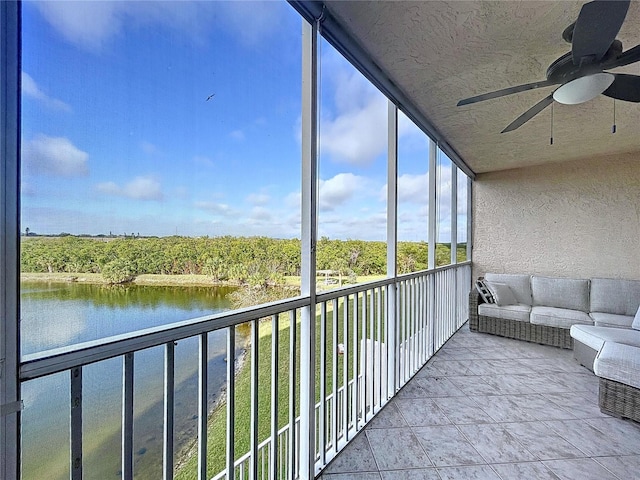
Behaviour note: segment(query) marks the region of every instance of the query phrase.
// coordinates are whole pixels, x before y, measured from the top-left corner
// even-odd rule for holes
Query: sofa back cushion
[[[585,312],[589,312],[589,280],[533,276],[531,282],[532,287],[533,305],[577,310]]]
[[[595,278],[591,280],[590,307],[590,312],[600,312],[621,315],[634,316],[640,304],[640,280],[634,280]]]
[[[489,282],[494,283],[501,283],[509,286],[515,297],[520,304],[532,305],[531,282],[530,284],[531,279],[530,275],[516,274],[504,274],[486,273],[484,278]]]

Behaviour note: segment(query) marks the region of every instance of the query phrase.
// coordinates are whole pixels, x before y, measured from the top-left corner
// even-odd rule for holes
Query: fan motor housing
[[[563,84],[580,77],[604,71],[601,65],[613,59],[622,53],[622,44],[619,40],[615,40],[612,44],[604,57],[597,63],[583,62],[577,66],[573,62],[572,52],[569,52],[560,57],[549,66],[546,73],[546,78],[551,81]]]

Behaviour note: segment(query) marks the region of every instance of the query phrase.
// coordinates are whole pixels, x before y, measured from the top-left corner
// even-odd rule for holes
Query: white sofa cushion
[[[637,388],[640,388],[640,349],[639,347],[606,341],[594,361],[594,373],[599,376]]]
[[[639,306],[632,323],[632,327],[633,329],[640,330],[640,306]]]
[[[545,325],[568,329],[574,324],[587,324],[592,325],[593,321],[587,313],[581,311],[554,307],[540,306],[535,306],[531,308],[530,321],[533,324]]]
[[[634,280],[593,278],[591,281],[590,294],[590,311],[608,313],[629,316],[633,316],[640,305],[640,280]]]
[[[490,292],[495,304],[500,306],[513,305],[519,304],[509,285],[502,283],[486,282],[486,285]]]
[[[589,281],[581,279],[558,278],[533,276],[531,281],[533,300],[533,306],[553,307],[572,310],[578,310],[586,313],[589,312]]]
[[[591,312],[590,315],[594,321],[595,325],[600,326],[606,326],[624,328],[631,328],[633,320],[632,316],[612,314],[610,313],[595,312]]]
[[[499,306],[495,304],[480,304],[478,307],[478,314],[485,316],[503,319],[527,322],[529,321],[531,308],[529,305],[522,304],[502,306]]]
[[[640,331],[638,330],[590,325],[584,325],[576,324],[571,327],[570,334],[575,340],[597,351],[601,349],[605,341],[637,346],[640,347]]]
[[[532,305],[531,283],[531,279],[530,275],[516,274],[504,274],[486,273],[485,278],[486,281],[505,284],[509,286],[517,300],[519,304]]]

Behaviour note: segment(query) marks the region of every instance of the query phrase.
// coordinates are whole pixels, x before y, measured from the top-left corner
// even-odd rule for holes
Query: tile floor
[[[607,416],[598,411],[598,378],[575,362],[571,351],[470,332],[465,324],[446,344],[322,473],[321,480],[513,480],[559,479],[566,480],[640,480],[640,425]]]

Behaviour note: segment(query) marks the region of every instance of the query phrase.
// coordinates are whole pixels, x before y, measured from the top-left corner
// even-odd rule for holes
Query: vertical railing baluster
[[[343,297],[343,395],[343,437],[347,442],[350,438],[348,429],[350,412],[349,403],[351,396],[351,392],[349,391],[348,370],[349,334],[348,324],[349,312],[349,295]]]
[[[383,390],[385,390],[387,373],[383,364],[384,360],[383,349],[383,344],[386,348],[387,342],[383,343],[382,329],[384,324],[385,331],[386,329],[386,324],[382,318],[383,312],[382,306],[383,304],[383,294],[384,290],[380,286],[377,291],[376,304],[376,338],[379,349],[379,353],[378,357],[379,361],[378,377],[379,377],[377,393],[378,397],[376,404],[379,410],[383,404]]]
[[[359,322],[358,311],[359,295],[356,291],[353,296],[354,297],[353,304],[353,353],[352,357],[353,379],[354,380],[353,384],[352,413],[353,419],[354,435],[359,429],[359,417],[358,413],[359,401],[359,392],[358,387],[359,383],[358,376],[358,352],[359,350],[358,345],[359,341],[358,336],[358,326]]]
[[[271,372],[271,441],[270,446],[271,450],[270,459],[270,479],[276,479],[278,470],[278,459],[277,455],[278,451],[278,388],[279,377],[278,375],[279,367],[279,315],[276,314],[272,316]]]
[[[337,439],[338,437],[338,406],[337,402],[338,380],[338,364],[337,360],[338,354],[338,298],[332,300],[332,345],[333,349],[332,356],[332,394],[331,401],[332,421],[333,425],[332,432],[332,439],[331,439],[334,452],[337,453],[338,449]]]
[[[202,333],[199,338],[199,358],[198,381],[198,480],[207,480],[207,444],[208,394],[208,385],[207,381],[208,375],[208,333]]]
[[[134,405],[134,353],[128,353],[123,356],[123,386],[122,409],[122,457],[121,461],[122,475],[123,480],[133,480],[133,427]]]
[[[368,366],[368,359],[366,330],[367,322],[367,300],[368,291],[364,290],[362,294],[362,302],[361,311],[362,327],[360,331],[360,336],[361,338],[358,343],[361,351],[358,364],[359,364],[361,370],[360,379],[361,377],[360,390],[360,406],[361,412],[360,417],[362,426],[366,422],[367,410],[367,386],[368,380],[367,376]]]
[[[83,431],[82,426],[82,367],[76,367],[70,370],[71,376],[71,386],[70,425],[71,447],[70,457],[71,465],[71,480],[81,480],[83,475],[82,446],[83,441],[82,436]]]
[[[370,417],[375,413],[375,388],[377,384],[376,379],[376,373],[375,362],[376,358],[375,351],[376,346],[375,343],[375,333],[374,329],[375,321],[375,300],[376,290],[371,288],[369,298],[369,332],[368,345],[370,345],[371,357],[370,361],[371,365],[371,372],[370,381],[368,382],[369,388],[369,396],[368,403],[370,410]]]
[[[323,301],[321,304],[320,335],[320,397],[319,428],[317,429],[318,441],[318,452],[320,456],[320,462],[324,466],[326,455],[326,430],[328,425],[326,409],[326,386],[327,382],[326,373],[326,349],[327,343],[326,338],[327,334],[326,330],[327,314],[327,302]]]
[[[173,477],[174,429],[174,380],[175,346],[174,342],[167,342],[165,346],[164,373],[164,427],[163,450],[163,480],[171,480]]]
[[[296,310],[289,311],[290,323],[290,339],[289,362],[289,378],[290,382],[289,387],[289,444],[288,450],[289,456],[289,472],[290,478],[296,475],[296,423],[295,404],[296,382],[296,326]]]
[[[259,329],[259,319],[254,319],[251,323],[251,362],[250,366],[251,370],[251,392],[250,407],[251,411],[250,424],[250,466],[249,477],[253,480],[257,480],[258,464],[258,396],[258,379]]]
[[[226,431],[226,479],[230,480],[235,478],[234,464],[235,462],[235,372],[235,326],[228,326],[227,330],[227,395],[226,404],[227,408]]]

